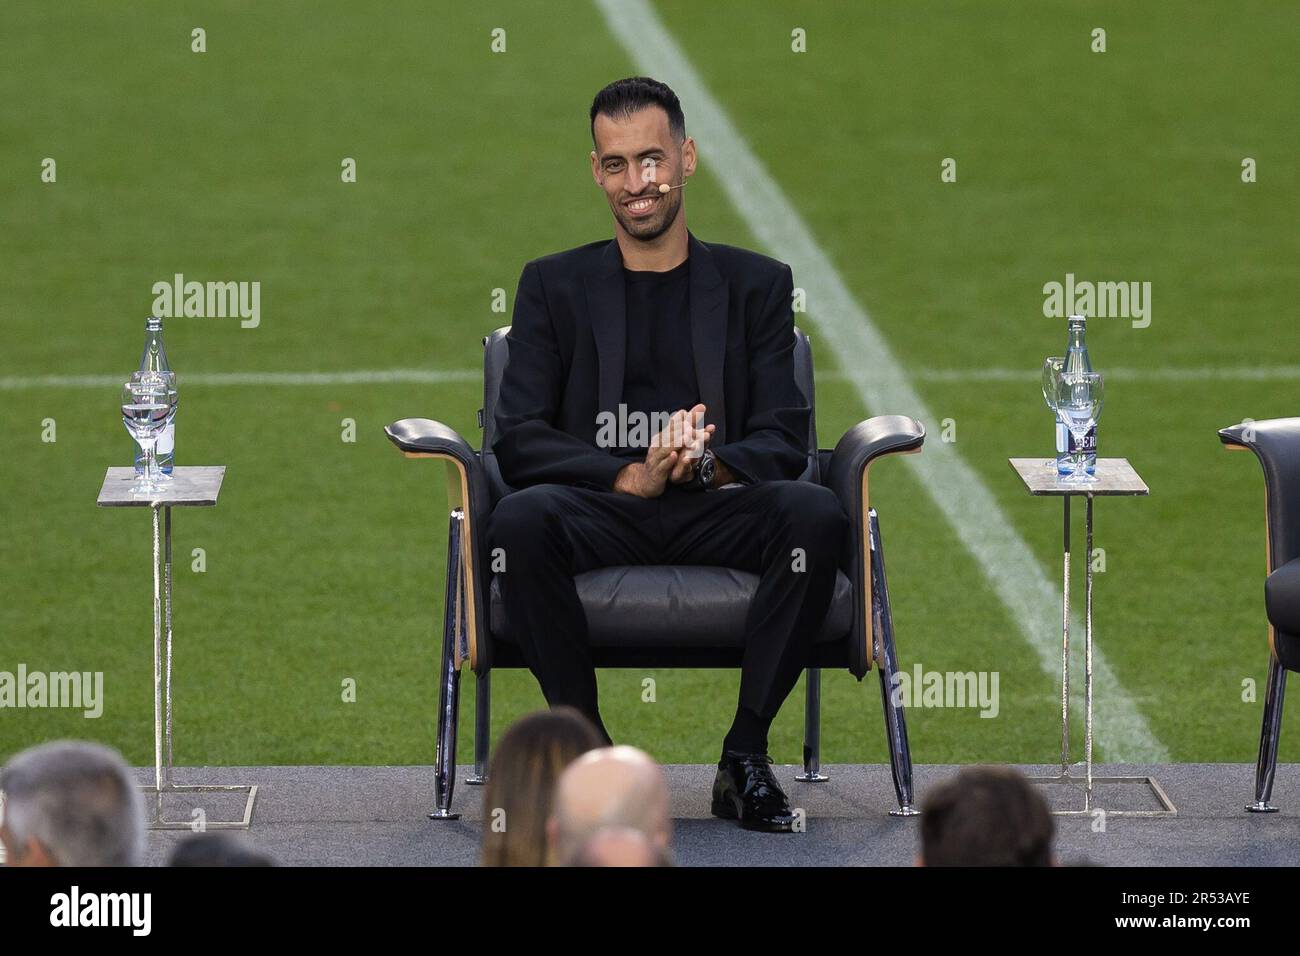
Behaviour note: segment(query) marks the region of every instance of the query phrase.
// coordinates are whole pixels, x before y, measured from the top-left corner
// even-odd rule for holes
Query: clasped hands
[[[701,424],[707,408],[702,404],[698,404],[689,410],[679,410],[673,413],[664,429],[652,438],[644,461],[631,463],[619,470],[614,483],[614,491],[646,498],[660,497],[669,483],[681,485],[693,480],[695,464],[703,454],[716,426]],[[717,462],[717,471],[728,476],[715,478],[715,484],[720,485],[732,479],[721,462]]]

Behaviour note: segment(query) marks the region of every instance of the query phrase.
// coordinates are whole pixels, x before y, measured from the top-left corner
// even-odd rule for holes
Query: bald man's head
[[[666,850],[671,838],[668,789],[662,770],[646,753],[630,746],[618,746],[589,751],[568,766],[557,783],[553,814],[547,826],[555,862],[567,863],[594,834],[608,828],[627,828],[641,832],[656,848]]]
[[[657,846],[641,831],[628,828],[607,828],[598,831],[579,848],[569,865],[579,867],[624,867],[647,868],[667,865],[666,850]]]

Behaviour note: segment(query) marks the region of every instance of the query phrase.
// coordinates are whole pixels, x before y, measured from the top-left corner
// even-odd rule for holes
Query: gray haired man
[[[135,866],[140,864],[144,832],[144,813],[141,798],[126,763],[116,751],[93,743],[66,741],[41,745],[16,754],[0,773],[0,789],[6,796],[3,822],[0,826],[6,861],[9,866]]]

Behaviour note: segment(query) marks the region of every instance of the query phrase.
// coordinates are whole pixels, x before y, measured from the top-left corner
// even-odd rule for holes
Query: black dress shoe
[[[736,819],[742,828],[767,832],[792,832],[795,819],[785,795],[771,770],[772,759],[764,754],[742,754],[728,751],[724,753],[713,786],[711,811],[713,815],[727,819]]]

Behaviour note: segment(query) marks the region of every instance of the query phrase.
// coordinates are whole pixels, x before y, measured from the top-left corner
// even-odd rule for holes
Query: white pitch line
[[[318,386],[372,384],[414,384],[431,385],[481,382],[482,372],[480,368],[437,370],[404,369],[321,372],[239,372],[182,374],[181,385],[222,386],[272,385],[277,386]],[[1105,375],[1110,380],[1170,382],[1175,383],[1212,379],[1228,381],[1300,381],[1300,366],[1274,367],[1183,368],[1165,367],[1150,369],[1126,368],[1105,368]],[[981,368],[961,369],[919,368],[912,371],[912,380],[942,383],[1036,383],[1041,374],[1036,370],[1008,368]],[[82,388],[95,389],[119,386],[126,380],[123,375],[90,374],[0,377],[0,391],[54,388]],[[817,374],[817,382],[854,382],[854,376],[838,370],[829,370]]]
[[[646,0],[595,0],[613,34],[641,73],[666,81],[686,105],[689,125],[707,163],[720,172],[716,179],[760,243],[794,269],[797,285],[809,291],[810,310],[823,341],[830,346],[867,409],[880,413],[905,413],[922,420],[932,436],[937,434],[935,419],[913,387],[906,372],[864,309],[856,302],[823,249],[776,182],[771,178]],[[1060,594],[981,479],[949,443],[931,441],[923,454],[910,459],[922,484],[984,572],[1027,642],[1034,648],[1046,675],[1060,674]],[[1166,762],[1170,755],[1094,644],[1095,738],[1106,750],[1106,759],[1118,762]],[[952,640],[961,640],[961,621],[952,621]]]
[[[1234,381],[1300,381],[1300,366],[1262,366],[1258,367],[1182,367],[1129,368],[1121,367],[1108,367],[1100,369],[1109,381],[1181,383],[1193,384],[1203,380]],[[950,369],[927,368],[916,371],[912,377],[921,380],[943,383],[992,382],[1039,382],[1041,373],[1040,369],[990,368]]]
[[[431,385],[482,381],[482,369],[430,370],[408,369],[364,370],[329,372],[243,372],[178,374],[178,383],[182,388],[190,385],[211,386],[318,386],[372,384],[416,384]],[[0,377],[0,392],[41,388],[109,388],[122,386],[126,379],[126,372],[119,375],[52,375],[29,377]]]

